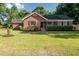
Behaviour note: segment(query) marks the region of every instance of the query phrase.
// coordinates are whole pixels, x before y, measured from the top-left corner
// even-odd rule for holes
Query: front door
[[[46,29],[46,22],[41,22],[41,28],[42,28]]]

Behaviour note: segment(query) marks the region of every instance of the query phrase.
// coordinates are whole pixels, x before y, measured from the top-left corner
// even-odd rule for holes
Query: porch
[[[50,26],[54,27],[52,26],[56,27],[54,26],[58,27],[62,27],[67,26],[65,27],[69,26],[73,26],[73,22],[71,21],[43,21],[42,23],[41,21],[40,28],[40,29],[47,30],[49,26]]]

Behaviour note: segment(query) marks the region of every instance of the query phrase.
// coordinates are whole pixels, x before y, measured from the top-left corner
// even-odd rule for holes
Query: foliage
[[[45,15],[49,13],[49,11],[44,9],[44,7],[40,6],[36,7],[32,12],[36,12],[42,15]]]
[[[19,13],[17,8],[14,4],[11,9],[11,15],[13,19],[18,18],[19,18],[18,12]]]
[[[56,11],[55,15],[56,14],[62,14],[67,15],[73,18],[73,20],[74,18],[76,22],[79,23],[79,4],[77,3],[62,3],[58,5]]]
[[[25,10],[22,10],[18,12],[19,18],[22,18],[31,13]]]
[[[5,12],[5,5],[2,3],[0,3],[0,14],[4,14]]]
[[[50,31],[54,30],[57,31],[57,30],[60,31],[58,30],[63,31],[70,31],[74,28],[71,26],[48,26],[47,30]]]
[[[0,11],[0,14],[1,14],[1,18],[3,21],[1,22],[2,25],[5,25],[5,20],[4,20],[4,17],[7,19],[6,25],[7,25],[7,36],[9,36],[10,35],[10,31],[9,28],[11,24],[12,16],[11,16],[12,15],[11,10],[7,8],[5,6],[4,4],[0,4],[1,6],[0,7],[3,7],[3,8],[1,8],[3,11]],[[3,17],[3,16],[5,16]]]
[[[31,12],[29,12],[25,10],[21,10],[19,11],[16,6],[12,4],[13,6],[11,8],[7,8],[5,4],[1,3],[0,4],[0,14],[5,15],[3,16],[8,16],[9,13],[9,17],[8,17],[10,20],[15,19],[22,18],[26,16],[26,15],[30,13]]]
[[[31,31],[35,31],[38,30],[38,27],[36,26],[28,26],[28,27],[23,30]]]
[[[26,11],[22,11],[25,13],[19,14],[19,12],[16,6],[14,5],[10,8],[6,7],[5,4],[1,4],[0,2],[0,17],[1,15],[0,20],[1,18],[0,22],[1,24],[6,26],[7,28],[7,35],[11,34],[10,33],[10,29],[9,31],[10,28],[12,19],[21,18],[23,14],[24,17],[26,13]],[[5,17],[7,20],[5,22],[4,17],[1,16],[5,16]]]
[[[47,14],[49,15],[53,15],[57,12],[55,11],[51,11]]]

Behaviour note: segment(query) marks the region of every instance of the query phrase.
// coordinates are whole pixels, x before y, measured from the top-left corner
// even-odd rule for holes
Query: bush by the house
[[[50,31],[54,30],[53,31],[55,30],[56,31],[60,30],[58,31],[71,31],[73,27],[71,26],[48,26],[47,30]]]
[[[18,26],[20,27],[20,31],[21,30],[24,28],[22,26]]]
[[[29,26],[26,28],[24,28],[24,30],[29,31],[37,31],[38,29],[38,27],[36,26]]]

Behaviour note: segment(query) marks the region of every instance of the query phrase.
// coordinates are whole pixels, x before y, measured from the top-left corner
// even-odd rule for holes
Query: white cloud
[[[12,6],[12,4],[8,3],[7,2],[6,7],[10,9]]]
[[[24,8],[24,4],[18,3],[14,3],[14,4],[18,9],[19,10],[25,9]]]
[[[8,3],[7,2],[6,7],[10,9],[13,5],[14,4],[17,8],[19,10],[23,10],[24,8],[24,4],[18,3],[14,3],[10,4],[12,3]]]

